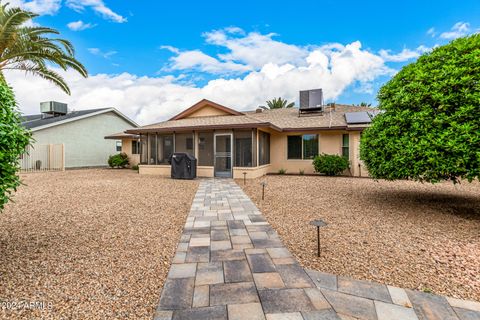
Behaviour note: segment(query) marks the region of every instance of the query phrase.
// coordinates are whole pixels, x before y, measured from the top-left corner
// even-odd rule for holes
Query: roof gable
[[[244,114],[235,110],[216,103],[212,101],[206,99],[202,99],[202,100],[185,110],[170,119],[171,120],[178,120],[187,118],[200,117],[214,116],[237,115],[242,115]]]
[[[26,128],[32,131],[37,131],[51,127],[95,116],[100,114],[104,114],[110,112],[115,114],[129,123],[134,127],[138,127],[138,124],[114,108],[104,108],[102,109],[93,109],[76,111],[68,113],[62,116],[42,118],[41,115],[25,116],[22,125]]]

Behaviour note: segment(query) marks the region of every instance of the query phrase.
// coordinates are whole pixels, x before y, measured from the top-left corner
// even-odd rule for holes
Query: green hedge
[[[112,168],[122,168],[126,167],[129,163],[128,157],[126,153],[123,152],[115,155],[111,155],[108,160],[108,165]]]
[[[30,143],[31,136],[30,132],[21,125],[21,116],[18,110],[14,95],[10,87],[6,84],[4,80],[0,78],[0,174],[0,210],[3,210],[5,204],[10,200],[12,193],[16,191],[21,182],[17,173],[20,169],[19,164],[19,156],[24,153],[25,149]]]
[[[315,172],[324,174],[328,176],[333,176],[337,175],[341,173],[349,167],[349,163],[348,159],[338,155],[321,154],[316,156],[313,161],[313,165],[315,170]]]

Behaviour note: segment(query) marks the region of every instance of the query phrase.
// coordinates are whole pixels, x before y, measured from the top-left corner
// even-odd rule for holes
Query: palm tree
[[[30,26],[24,25],[37,16],[36,14],[14,7],[8,7],[8,3],[0,6],[0,78],[4,81],[3,70],[21,70],[41,77],[53,83],[61,88],[65,93],[70,94],[70,89],[61,75],[49,68],[51,66],[57,66],[64,70],[71,68],[79,72],[82,76],[87,77],[87,72],[84,66],[80,62],[75,59],[73,45],[68,41],[64,39],[52,37],[50,36],[60,34],[57,30],[49,28],[37,26]]]
[[[288,103],[288,101],[280,97],[278,98],[273,98],[272,100],[266,101],[267,105],[269,109],[270,109],[291,108],[295,106],[295,104],[294,102]]]

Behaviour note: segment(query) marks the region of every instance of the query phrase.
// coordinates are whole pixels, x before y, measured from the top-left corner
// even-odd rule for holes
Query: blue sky
[[[480,1],[405,1],[400,2],[372,1],[165,1],[57,0],[16,0],[10,2],[40,13],[35,23],[56,28],[76,46],[78,59],[85,64],[91,76],[84,81],[71,73],[64,74],[72,87],[72,96],[66,96],[51,86],[21,75],[11,75],[10,78],[24,111],[28,114],[37,110],[39,101],[54,99],[68,102],[72,108],[80,109],[107,106],[114,106],[142,123],[155,122],[180,111],[201,98],[206,97],[239,109],[252,109],[266,100],[279,95],[296,101],[299,89],[323,87],[328,101],[344,103],[374,102],[379,87],[404,65],[435,46],[444,44],[459,36],[477,32],[480,27]],[[26,84],[37,93],[25,89]]]

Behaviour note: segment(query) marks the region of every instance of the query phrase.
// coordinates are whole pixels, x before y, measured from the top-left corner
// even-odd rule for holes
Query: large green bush
[[[410,179],[435,183],[441,180],[449,180],[456,182],[460,179],[471,181],[480,177],[480,33],[468,37],[455,40],[445,46],[439,47],[420,57],[416,62],[406,66],[394,77],[380,89],[378,96],[379,108],[385,112],[375,117],[370,128],[364,131],[361,141],[361,157],[372,177],[391,180],[400,179]]]
[[[324,174],[328,176],[333,176],[337,175],[341,173],[349,167],[349,161],[345,158],[341,156],[337,155],[322,154],[316,156],[313,161],[313,165],[316,172]]]
[[[21,126],[21,117],[18,111],[13,92],[4,81],[3,77],[0,76],[0,210],[4,209],[4,205],[10,200],[11,193],[15,191],[20,184],[20,180],[17,174],[19,167],[19,158],[24,152],[30,141],[31,133]]]
[[[126,153],[122,152],[122,153],[111,155],[108,160],[108,165],[113,168],[122,168],[126,167],[129,163],[129,161],[128,157]]]

